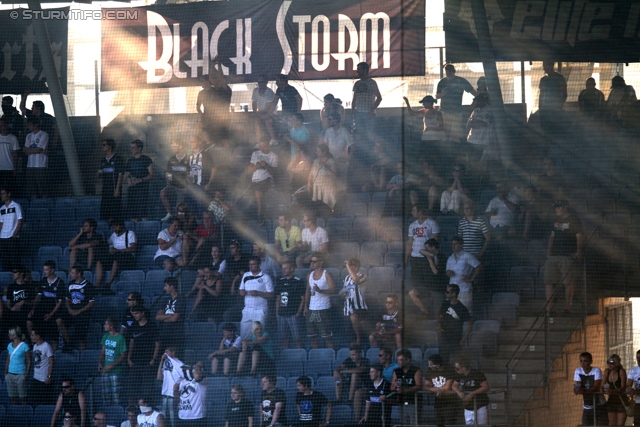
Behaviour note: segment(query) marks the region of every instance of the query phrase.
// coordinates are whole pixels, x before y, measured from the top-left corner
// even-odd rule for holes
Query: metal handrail
[[[550,347],[550,333],[549,328],[550,320],[548,308],[549,304],[554,300],[561,287],[562,286],[558,286],[547,301],[539,314],[534,320],[521,341],[516,348],[513,354],[506,364],[507,385],[506,404],[507,423],[510,425],[510,421],[512,404],[511,398],[512,394],[512,389],[511,385],[512,379],[512,362],[518,362],[522,359],[518,355],[524,354],[525,350],[523,350],[533,338],[532,331],[538,332],[540,328],[540,319],[544,318],[545,359],[545,368],[544,377],[545,387],[548,381],[551,368]],[[583,284],[584,302],[582,323],[584,328],[586,325],[587,309],[586,270],[586,266],[583,262]],[[601,226],[596,226],[587,239],[584,245],[583,256],[583,260],[586,256],[587,252],[593,237],[596,236]],[[579,260],[575,259],[567,272],[560,281],[561,284],[567,276],[572,273],[573,269],[579,264]]]

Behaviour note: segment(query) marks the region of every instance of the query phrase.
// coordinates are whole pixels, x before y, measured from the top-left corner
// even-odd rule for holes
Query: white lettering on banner
[[[536,39],[560,41],[566,41],[574,48],[576,40],[581,41],[606,40],[611,36],[611,24],[616,4],[601,2],[590,2],[586,0],[564,1],[553,0],[545,1],[531,1],[521,0],[516,3],[510,34],[511,38],[526,39]],[[632,3],[630,7],[623,37],[628,38],[635,37],[640,11],[640,3]]]
[[[236,75],[251,74],[252,71],[250,58],[251,56],[251,19],[244,19],[244,47],[243,44],[243,19],[236,19],[236,38],[237,42],[236,47],[236,56],[229,59],[236,64]]]
[[[22,45],[14,42],[12,46],[6,42],[1,51],[4,57],[2,74],[0,72],[0,78],[5,78],[10,81],[14,78],[17,73],[13,68],[14,63],[12,57],[21,53],[23,44],[25,46],[24,69],[22,75],[32,80],[38,75],[38,71],[34,67],[35,45],[38,43],[34,34],[33,25],[25,26],[25,34],[22,35]],[[52,42],[51,45],[55,65],[59,76],[61,63],[60,51],[62,47],[62,42]],[[38,78],[40,80],[45,78],[43,69]]]
[[[325,15],[318,15],[313,19],[312,24],[311,62],[315,70],[320,71],[324,71],[329,67],[330,61],[330,21]],[[322,23],[323,33],[323,45],[322,64],[320,63],[318,58],[319,50],[319,23]]]
[[[305,60],[306,48],[305,50],[306,40],[305,23],[312,21],[310,15],[296,15],[292,18],[294,23],[298,23],[298,71],[303,72],[305,71]]]
[[[287,40],[285,29],[285,21],[288,10],[292,2],[290,1],[283,1],[278,13],[276,21],[276,30],[279,42],[281,46],[284,56],[284,62],[282,67],[281,74],[288,75],[290,71],[293,62],[292,51]],[[299,34],[304,32],[304,30],[299,30]],[[304,51],[304,43],[302,43],[303,49]],[[296,22],[294,15],[294,22]],[[304,38],[304,35],[300,36]],[[303,65],[304,61],[302,61]]]
[[[358,35],[357,30],[352,20],[347,16],[339,13],[338,26],[338,53],[331,54],[333,58],[338,61],[338,70],[343,71],[345,70],[345,63],[347,59],[352,60],[353,70],[357,70],[357,63],[360,62],[357,54],[358,44]],[[348,51],[345,51],[345,44],[346,40],[345,33],[346,29],[349,33],[349,47]]]

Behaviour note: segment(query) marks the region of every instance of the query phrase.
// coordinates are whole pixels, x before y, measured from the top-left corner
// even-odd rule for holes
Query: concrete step
[[[543,374],[541,373],[537,374],[529,373],[522,374],[516,373],[512,375],[512,379],[511,381],[512,387],[529,387],[534,388],[540,386],[543,380]],[[507,384],[507,378],[505,373],[485,373],[488,381],[492,388],[506,388]]]
[[[524,339],[525,335],[523,331],[507,329],[503,329],[498,336],[498,344],[519,344]],[[563,344],[567,342],[571,339],[571,335],[570,331],[550,331],[550,342],[553,344]],[[544,332],[540,331],[536,333],[530,334],[527,338],[527,342],[533,345],[544,345],[545,341]]]
[[[555,316],[550,319],[550,331],[572,331],[576,329],[580,322],[581,318],[577,317]],[[540,318],[532,316],[518,316],[516,323],[513,327],[505,328],[505,330],[518,331],[528,331],[535,323],[535,328],[542,330],[544,329],[544,318]]]
[[[483,358],[480,363],[480,370],[486,374],[489,373],[506,373],[506,365],[512,355],[508,357],[498,357],[496,356]],[[537,374],[538,373],[544,372],[545,364],[543,358],[526,360],[526,363],[522,362],[517,364],[513,371],[518,374],[527,373]]]

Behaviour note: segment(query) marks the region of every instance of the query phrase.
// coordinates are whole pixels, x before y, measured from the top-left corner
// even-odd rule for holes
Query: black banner
[[[576,0],[541,0],[537,1],[519,0],[484,0],[495,54],[498,61],[535,61],[548,60],[568,62],[607,62],[614,63],[637,62],[640,58],[639,24],[640,20],[640,1],[628,0],[602,0],[598,1]],[[453,62],[480,62],[480,57],[470,0],[445,0],[444,24],[447,60]]]
[[[45,20],[48,31],[55,64],[59,74],[64,94],[67,89],[67,48],[69,8],[51,9],[41,11],[33,11],[26,9],[0,10],[0,47],[3,58],[0,75],[0,93],[7,94],[22,94],[26,88],[32,93],[48,93],[45,74],[41,61],[38,44],[34,33],[33,20],[38,19]]]
[[[260,74],[267,74],[271,80],[281,72],[297,80],[356,78],[356,64],[364,60],[370,64],[372,77],[424,74],[424,0],[346,0],[338,2],[334,0],[244,0],[235,2],[201,2],[179,5],[155,6],[114,10],[130,14],[124,19],[102,20],[102,91],[200,85],[198,77],[209,72],[210,59],[218,57],[230,82],[254,82]]]

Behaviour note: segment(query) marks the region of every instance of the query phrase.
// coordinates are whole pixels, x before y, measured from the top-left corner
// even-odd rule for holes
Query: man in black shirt
[[[356,389],[364,388],[368,384],[370,363],[368,359],[362,357],[362,348],[358,345],[352,345],[350,348],[350,357],[345,359],[341,365],[334,370],[333,375],[335,381],[336,399],[341,400],[343,387],[345,383],[349,385],[349,391],[348,400],[353,401]]]
[[[414,303],[427,317],[431,317],[430,313],[432,293],[440,295],[448,281],[446,273],[446,267],[447,257],[439,251],[439,242],[434,238],[430,238],[424,244],[424,248],[418,252],[424,256],[428,263],[422,272],[423,280],[416,283],[412,283],[413,288],[409,291],[409,295]],[[428,298],[429,302],[428,307],[421,299],[423,296]]]
[[[176,348],[177,357],[181,358],[183,354],[185,341],[184,332],[184,321],[186,313],[186,301],[178,292],[178,280],[174,277],[167,277],[164,282],[164,290],[169,296],[164,308],[159,310],[156,314],[155,319],[157,322],[161,322],[161,328],[163,348],[167,348],[171,346]]]
[[[105,156],[101,161],[100,169],[98,171],[98,176],[102,181],[102,197],[100,209],[101,219],[108,221],[115,218],[119,218],[122,214],[122,201],[121,194],[123,177],[125,170],[125,165],[123,160],[116,152],[116,144],[113,139],[109,138],[102,141],[102,150]]]
[[[304,310],[305,283],[299,278],[294,276],[295,266],[292,260],[287,260],[282,264],[282,268],[284,276],[276,281],[274,292],[276,296],[275,306],[278,325],[278,334],[282,340],[282,349],[289,348],[289,335],[293,338],[296,348],[302,348],[300,318]]]
[[[393,402],[397,404],[402,404],[401,408],[401,419],[404,424],[417,425],[419,421],[415,419],[416,411],[415,405],[417,404],[418,419],[422,418],[421,417],[422,400],[420,395],[415,394],[423,389],[422,372],[420,368],[412,365],[412,354],[410,350],[406,349],[400,349],[397,353],[397,363],[399,367],[394,371],[391,386],[391,390],[396,392],[399,396],[394,396]]]
[[[574,284],[580,270],[577,265],[582,259],[583,255],[584,237],[582,224],[579,218],[569,212],[568,200],[556,200],[553,204],[557,217],[553,224],[553,228],[548,241],[547,261],[545,263],[544,281],[547,301],[547,311],[551,311],[554,304],[552,297],[554,293],[554,285],[565,284],[565,301],[564,313],[570,313],[574,289]]]
[[[84,269],[81,265],[74,265],[70,271],[70,282],[67,288],[65,299],[66,310],[59,310],[59,316],[56,320],[59,330],[65,342],[65,346],[75,345],[75,341],[79,342],[79,352],[85,351],[86,345],[86,337],[90,322],[90,314],[91,310],[94,305],[94,298],[93,285],[83,277]],[[68,330],[71,326],[75,327],[73,337],[69,334]]]
[[[134,405],[137,401],[138,397],[144,394],[147,390],[152,389],[155,377],[156,369],[156,363],[159,359],[160,349],[160,338],[157,326],[154,322],[149,321],[149,311],[142,304],[138,304],[131,307],[131,312],[135,320],[134,324],[127,330],[128,348],[127,348],[129,371],[129,385],[128,389],[129,397],[129,404]]]
[[[490,424],[488,408],[489,400],[486,393],[490,391],[490,386],[484,374],[476,369],[472,369],[468,360],[464,358],[459,358],[454,365],[456,373],[454,377],[452,388],[456,394],[460,397],[464,406],[465,422],[467,425],[472,424],[477,424],[486,425]]]
[[[445,294],[445,299],[440,309],[438,317],[441,334],[439,351],[446,365],[451,363],[451,359],[455,359],[466,341],[472,329],[472,318],[467,308],[458,299],[460,289],[458,285],[452,284],[447,286]],[[464,322],[468,323],[467,333],[463,336]]]
[[[189,163],[190,172],[189,172],[187,188],[189,195],[202,206],[208,206],[211,199],[208,195],[212,192],[213,182],[217,172],[212,158],[203,140],[196,137],[192,137],[191,142],[191,153],[188,159]]]
[[[277,378],[273,374],[268,374],[263,376],[261,380],[262,384],[261,405],[261,410],[262,414],[260,427],[287,426],[286,415],[286,397],[284,391],[275,387]]]
[[[166,187],[161,190],[160,197],[163,205],[166,210],[167,214],[161,221],[167,221],[174,213],[174,207],[179,203],[184,201],[186,192],[187,178],[190,171],[189,159],[187,155],[184,140],[176,139],[171,142],[171,148],[174,154],[168,161],[165,173],[166,183]]]
[[[26,281],[26,277],[28,270],[22,265],[14,266],[12,271],[13,275],[14,283],[8,286],[7,295],[6,306],[9,310],[7,318],[8,318],[10,327],[18,326],[23,330],[27,330],[27,324],[28,316],[32,308],[35,297],[35,290],[32,283]]]
[[[332,405],[322,393],[311,389],[311,379],[307,376],[300,376],[297,380],[296,384],[298,391],[296,398],[296,405],[299,416],[299,420],[296,426],[321,427],[326,427],[330,423],[332,412]],[[326,406],[326,411],[324,421],[322,417],[322,407]]]
[[[383,378],[382,373],[384,368],[382,364],[373,364],[369,370],[369,380],[366,397],[366,401],[365,414],[359,423],[369,427],[382,427],[384,418],[384,426],[391,426],[391,405],[384,405],[386,397],[391,392],[389,383]]]
[[[137,139],[130,143],[130,150],[133,157],[127,160],[125,177],[128,183],[128,215],[135,222],[148,219],[149,183],[154,178],[155,174],[153,162],[149,157],[142,154],[144,144],[141,140]]]
[[[29,314],[29,318],[27,325],[30,331],[34,325],[39,328],[43,339],[51,344],[54,351],[57,350],[58,338],[58,331],[56,323],[56,316],[58,311],[62,305],[63,296],[65,289],[65,284],[59,277],[55,275],[56,265],[55,261],[49,260],[44,263],[43,271],[44,275],[41,281],[37,293],[33,308]]]
[[[83,226],[78,234],[68,243],[71,250],[70,255],[70,265],[74,265],[79,264],[85,266],[88,270],[92,270],[95,262],[99,261],[103,254],[99,251],[105,247],[101,247],[103,240],[102,236],[96,232],[97,226],[96,220],[92,218],[88,218],[83,221]]]
[[[226,261],[226,265],[224,274],[226,283],[230,283],[230,292],[229,301],[227,306],[231,307],[224,313],[224,322],[240,321],[242,309],[244,308],[244,299],[238,295],[238,287],[241,279],[244,274],[249,268],[249,256],[242,253],[242,246],[240,242],[236,240],[232,240],[229,247],[231,256]]]
[[[455,395],[452,390],[454,371],[443,363],[443,358],[438,354],[434,354],[429,357],[429,367],[425,374],[425,381],[424,390],[434,392],[436,395],[434,407],[436,416],[436,423],[438,427],[444,427],[445,423],[446,425],[456,424],[457,403]]]

